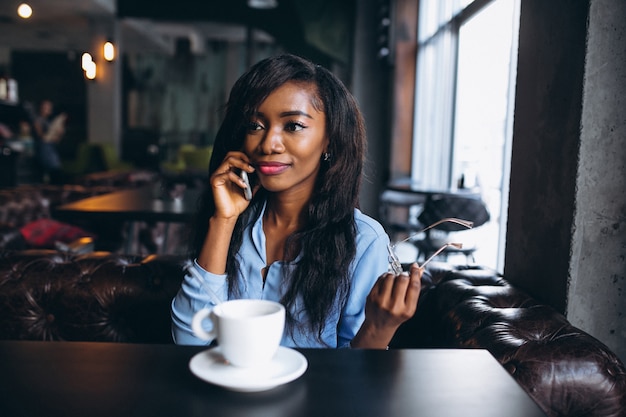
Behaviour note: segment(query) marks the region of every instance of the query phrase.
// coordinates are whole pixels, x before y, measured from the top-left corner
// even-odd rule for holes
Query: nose
[[[263,153],[264,154],[268,155],[276,153],[282,153],[284,150],[284,146],[282,134],[282,130],[278,127],[270,127],[266,132],[260,144],[260,148]]]

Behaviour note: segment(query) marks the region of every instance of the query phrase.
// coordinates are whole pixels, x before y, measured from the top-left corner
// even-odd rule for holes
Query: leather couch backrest
[[[170,325],[170,304],[183,279],[182,258],[165,255],[151,255],[144,258],[99,252],[82,255],[70,255],[54,251],[31,250],[22,252],[4,253],[0,256],[0,339],[133,342],[144,343],[172,343]]]

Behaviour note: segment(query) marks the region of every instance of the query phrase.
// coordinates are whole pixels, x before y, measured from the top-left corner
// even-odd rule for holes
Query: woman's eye
[[[286,124],[286,130],[294,132],[297,131],[299,131],[305,128],[306,127],[302,124],[298,122],[290,122]]]
[[[248,130],[251,131],[257,131],[262,129],[263,127],[260,123],[256,122],[250,122],[248,125]]]

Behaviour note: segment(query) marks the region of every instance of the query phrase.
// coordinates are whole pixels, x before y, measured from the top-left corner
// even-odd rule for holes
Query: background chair
[[[182,157],[186,169],[194,171],[208,171],[208,168],[213,148],[212,146],[205,146],[192,149],[188,149],[182,150]]]
[[[104,165],[107,171],[129,171],[134,168],[133,164],[125,161],[121,160],[116,149],[114,145],[110,143],[103,143],[95,145],[99,148]]]
[[[403,237],[422,229],[421,225],[416,220],[417,214],[423,207],[426,200],[426,196],[422,194],[387,189],[380,194],[379,203],[379,217],[382,224],[389,235],[392,242],[396,241]]]
[[[424,228],[444,218],[457,218],[473,222],[473,228],[479,227],[490,221],[490,214],[480,194],[467,193],[467,195],[459,194],[436,194],[429,197],[424,204],[424,208],[417,218],[419,222]],[[424,260],[429,258],[442,246],[451,240],[449,233],[468,229],[460,225],[447,222],[439,225],[425,232],[423,237],[412,241],[418,250],[418,260]],[[460,249],[449,245],[441,254],[445,261],[452,254],[461,254],[465,256],[467,261],[474,261],[473,255],[477,248],[475,245],[464,245]],[[464,243],[461,238],[459,243]]]
[[[105,170],[104,169],[102,158],[100,151],[97,145],[86,142],[81,142],[78,146],[74,158],[70,160],[62,160],[62,165],[61,169],[66,176],[73,179],[81,175]]]
[[[185,159],[185,155],[195,152],[198,148],[192,144],[181,144],[177,149],[175,157],[173,161],[166,161],[161,164],[161,169],[166,172],[171,173],[181,173],[185,171],[187,167]]]

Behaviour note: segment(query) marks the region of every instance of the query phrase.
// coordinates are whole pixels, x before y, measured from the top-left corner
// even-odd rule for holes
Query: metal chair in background
[[[417,221],[417,213],[421,211],[426,200],[426,195],[387,189],[381,193],[379,200],[379,218],[383,226],[389,235],[392,242],[396,241],[400,238],[411,234],[423,228]]]
[[[458,218],[472,222],[474,229],[487,223],[490,219],[490,215],[486,205],[480,194],[434,194],[427,199],[418,218],[420,224],[426,226],[433,224],[445,218]],[[449,241],[447,234],[468,229],[456,223],[444,222],[424,232],[422,236],[411,241],[418,250],[418,260],[423,260],[428,258],[441,248],[441,246]],[[449,255],[457,254],[464,255],[467,261],[474,261],[474,253],[477,249],[476,245],[465,245],[461,247],[449,246],[439,254],[447,261]]]

